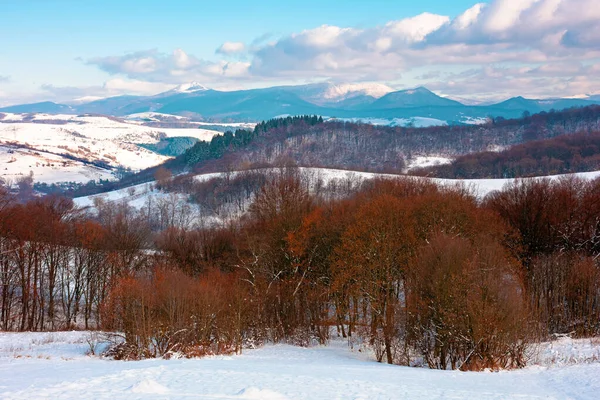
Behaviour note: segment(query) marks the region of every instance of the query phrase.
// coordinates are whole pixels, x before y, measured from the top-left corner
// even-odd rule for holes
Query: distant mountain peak
[[[394,91],[393,89],[386,85],[378,83],[349,83],[333,84],[334,83],[328,85],[323,94],[323,98],[329,100],[338,100],[360,95],[366,95],[377,99],[382,97],[385,95]]]
[[[413,89],[409,89],[401,91],[402,92],[406,94],[415,94],[430,93],[434,93],[430,91],[430,90],[423,86],[420,86]]]
[[[191,83],[187,83],[181,84],[172,89],[170,92],[183,93],[189,93],[201,91],[206,91],[210,89],[207,87],[197,82],[189,82]]]

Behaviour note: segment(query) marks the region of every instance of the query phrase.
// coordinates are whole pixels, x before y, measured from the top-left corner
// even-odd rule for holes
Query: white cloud
[[[179,48],[168,54],[153,49],[118,56],[98,57],[87,62],[126,82],[164,83],[173,84],[196,81],[209,85],[248,85],[258,83],[330,80],[343,81],[397,81],[404,76],[429,77],[421,83],[452,92],[462,91],[462,96],[510,94],[558,95],[562,91],[567,95],[577,95],[576,91],[600,92],[595,76],[585,75],[593,72],[586,65],[597,65],[600,58],[600,8],[597,0],[494,0],[488,3],[476,4],[453,19],[447,16],[428,13],[389,22],[381,26],[362,29],[325,25],[277,38],[267,35],[256,40],[248,46],[241,42],[225,42],[216,51],[216,60],[199,59]],[[433,70],[480,71],[466,76],[454,75],[451,81],[443,82],[427,73]]]
[[[95,65],[102,70],[113,75],[123,75],[132,80],[167,83],[173,84],[191,81],[213,81],[221,79],[237,79],[245,75],[249,64],[245,62],[235,61],[230,62],[222,60],[218,61],[208,61],[199,59],[181,49],[175,49],[171,54],[160,53],[156,50],[149,50],[117,56],[99,57],[88,60],[88,64]]]
[[[517,95],[524,95],[531,98],[564,97],[580,97],[587,94],[600,93],[600,64],[583,65],[574,61],[574,63],[547,64],[536,67],[499,67],[487,66],[462,72],[457,74],[446,74],[435,81],[430,81],[427,87],[447,95],[459,97],[469,93],[474,97],[491,100],[502,100]]]
[[[245,44],[241,42],[224,42],[216,51],[217,54],[230,55],[232,55],[241,53],[245,52],[246,48]]]
[[[151,95],[171,89],[173,85],[157,82],[151,82],[136,80],[131,80],[116,78],[105,82],[102,88],[105,93],[109,93],[119,94],[126,93],[142,95]]]
[[[426,36],[440,29],[441,27],[450,22],[450,18],[446,16],[437,15],[429,13],[424,13],[415,17],[405,19],[398,21],[389,22],[383,29],[381,34],[388,34],[397,39],[410,43],[420,42],[424,40]]]

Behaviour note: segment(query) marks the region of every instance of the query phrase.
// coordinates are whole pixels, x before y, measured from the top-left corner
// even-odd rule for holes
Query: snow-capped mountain
[[[393,92],[395,90],[386,85],[377,83],[347,83],[343,84],[330,84],[322,94],[323,100],[334,101],[339,101],[358,96],[369,96],[378,99],[389,93]]]
[[[70,106],[48,102],[0,108],[0,112],[21,113],[94,114],[121,116],[150,112],[186,116],[197,121],[224,122],[257,122],[283,115],[297,115],[310,114],[347,119],[384,119],[388,120],[418,118],[436,119],[450,123],[462,123],[466,120],[479,120],[489,117],[519,118],[526,110],[530,113],[599,104],[600,96],[590,96],[585,99],[555,99],[533,100],[518,97],[496,104],[468,104],[441,96],[424,87],[395,91],[391,87],[378,83],[335,83],[329,82],[292,86],[281,86],[248,90],[224,91],[210,89],[196,82],[179,85],[168,91],[151,96],[119,96],[81,103],[73,102]]]
[[[160,95],[171,94],[191,93],[207,91],[211,89],[197,82],[191,82],[187,83],[181,84],[166,92],[160,94]]]

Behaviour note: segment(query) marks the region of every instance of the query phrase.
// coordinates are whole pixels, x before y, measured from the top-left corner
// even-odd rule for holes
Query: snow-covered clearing
[[[555,366],[538,365],[515,371],[489,372],[471,372],[443,371],[385,365],[372,361],[366,352],[351,351],[344,341],[335,341],[329,346],[302,348],[285,345],[269,345],[256,350],[247,350],[241,355],[212,357],[201,359],[159,359],[129,362],[108,360],[86,355],[89,349],[87,332],[67,332],[63,333],[0,333],[0,397],[4,399],[62,398],[95,399],[169,399],[188,398],[213,399],[426,399],[597,399],[600,392],[600,363],[589,363]],[[556,349],[568,347],[585,349],[589,340],[574,341],[567,339],[568,343],[559,341],[551,344]]]
[[[220,132],[192,127],[179,129],[152,128],[121,121],[117,119],[99,116],[86,116],[35,114],[26,118],[21,114],[7,114],[0,123],[0,143],[16,143],[39,150],[59,154],[66,154],[91,161],[102,161],[113,167],[119,166],[139,170],[160,164],[169,158],[140,147],[138,144],[156,143],[165,138],[176,137],[191,137],[201,140],[207,141]]]

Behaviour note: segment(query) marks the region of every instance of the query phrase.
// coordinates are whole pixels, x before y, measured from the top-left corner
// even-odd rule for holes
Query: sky
[[[600,7],[597,0],[491,0],[480,3],[464,0],[425,0],[413,1],[387,0],[252,0],[167,0],[0,0],[0,105],[42,101],[72,102],[125,94],[147,95],[162,92],[182,83],[194,81],[215,89],[227,90],[329,81],[335,83],[382,83],[396,89],[424,86],[441,95],[475,102],[500,100],[519,95],[532,98],[579,97],[600,93]]]

